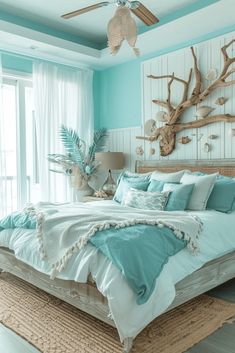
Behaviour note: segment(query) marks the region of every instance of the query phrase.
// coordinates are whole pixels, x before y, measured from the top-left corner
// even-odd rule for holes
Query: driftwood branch
[[[174,109],[172,105],[171,104],[171,86],[173,82],[175,77],[173,72],[171,79],[168,82],[168,96],[167,100],[168,112],[171,114]]]
[[[159,100],[153,100],[152,102],[168,110],[168,105],[167,101]],[[168,113],[170,113],[169,111]]]
[[[228,48],[235,42],[235,38],[221,48],[224,64],[220,74],[207,88],[203,89],[202,84],[202,77],[198,63],[198,60],[195,51],[193,47],[190,47],[194,65],[192,70],[191,68],[187,81],[178,77],[173,73],[170,75],[162,75],[160,76],[148,75],[148,78],[153,79],[168,79],[167,90],[168,93],[166,101],[155,99],[152,102],[166,109],[167,113],[166,124],[159,128],[155,128],[151,136],[137,136],[138,139],[147,140],[152,142],[158,139],[160,140],[160,151],[162,156],[165,156],[171,153],[175,147],[176,137],[177,133],[186,129],[195,128],[199,128],[203,126],[217,122],[235,122],[235,116],[227,114],[210,116],[202,119],[186,123],[180,123],[183,113],[190,108],[204,101],[210,93],[218,88],[231,86],[231,85],[235,84],[235,79],[228,80],[235,72],[235,68],[230,66],[235,62],[235,57],[230,57],[228,54]],[[172,85],[174,81],[182,83],[184,87],[181,101],[177,106],[173,106],[171,102],[172,92]],[[191,94],[189,94],[189,90],[192,79],[193,71],[195,76],[195,84]]]
[[[201,119],[186,123],[175,124],[174,130],[175,132],[179,132],[188,129],[199,128],[207,125],[210,124],[218,122],[225,122],[230,123],[235,122],[235,115],[225,114],[224,115],[221,114],[217,115],[211,116]]]
[[[229,56],[227,52],[227,49],[235,42],[235,38],[228,43],[229,44],[222,46],[221,51],[223,56],[224,62],[223,68],[218,78],[201,93],[198,98],[198,103],[202,102],[208,95],[216,89],[219,88],[223,87],[227,87],[234,84],[235,80],[226,81],[226,79],[230,76],[235,72],[234,68],[230,70],[229,69],[231,65],[235,62],[235,57],[231,58]]]
[[[235,122],[235,115],[226,114],[224,115],[217,115],[208,117],[190,122],[186,123],[180,123],[172,125],[166,125],[156,129],[151,136],[137,136],[136,139],[146,140],[151,142],[155,141],[159,139],[160,141],[160,150],[161,156],[166,156],[170,154],[174,150],[176,142],[176,135],[177,133],[187,129],[199,128],[216,122],[225,122],[230,123]]]
[[[170,100],[171,100],[171,86],[174,81],[176,81],[182,83],[184,86],[184,92],[186,91],[187,93],[188,86],[188,82],[182,79],[175,76],[174,73],[171,75],[165,75],[159,76],[149,75],[148,78],[155,79],[163,79],[167,78],[171,80],[168,81],[168,97],[166,101],[158,100],[153,100],[153,103],[157,104],[167,109],[168,113],[169,117],[168,115],[167,121],[169,121],[174,114],[175,113],[175,109]]]
[[[153,79],[162,79],[167,78],[171,79],[173,78],[175,80],[184,84],[187,84],[187,81],[184,80],[175,76],[174,77],[174,73],[171,75],[165,75],[159,76],[149,75],[146,77]]]
[[[198,61],[193,47],[190,47],[193,58],[194,64],[194,72],[196,81],[195,86],[192,92],[191,99],[190,97],[191,106],[197,103],[197,97],[200,95],[202,87],[202,80],[201,73],[198,66]]]
[[[182,99],[181,104],[187,100],[188,98],[188,94],[191,81],[192,77],[193,69],[191,68],[189,73],[189,77],[186,85],[185,85]]]

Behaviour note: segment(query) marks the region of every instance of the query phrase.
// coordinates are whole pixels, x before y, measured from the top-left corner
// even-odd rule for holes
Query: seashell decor
[[[146,121],[144,127],[144,131],[147,136],[151,136],[154,131],[154,130],[156,126],[156,121],[152,119],[150,119]]]
[[[158,111],[155,116],[155,119],[160,122],[165,122],[167,117],[167,113],[164,111]]]
[[[142,146],[137,146],[135,150],[135,151],[138,156],[142,156],[144,154],[144,150],[143,150]]]
[[[209,139],[213,140],[218,138],[220,136],[213,134],[212,134],[208,136],[208,140]]]
[[[234,137],[235,137],[235,128],[231,128],[231,130],[230,128],[228,132],[229,136]]]
[[[213,68],[209,70],[205,76],[206,80],[207,80],[211,81],[216,79],[217,77],[217,70],[214,68]]]
[[[215,104],[220,105],[224,105],[228,99],[224,97],[220,97],[216,99]]]
[[[203,147],[204,152],[208,153],[208,152],[212,151],[210,150],[212,149],[210,144],[209,143],[205,143]]]
[[[199,107],[196,111],[195,116],[199,118],[203,118],[208,116],[215,108],[214,108],[207,106],[203,106]]]
[[[186,144],[192,141],[191,140],[188,136],[187,136],[185,136],[178,139],[179,144],[180,143],[182,144]]]

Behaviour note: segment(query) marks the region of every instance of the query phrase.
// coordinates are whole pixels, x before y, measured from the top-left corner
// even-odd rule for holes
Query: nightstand
[[[113,199],[113,196],[107,197],[106,198],[91,196],[84,196],[81,201],[82,202],[87,202],[96,201],[111,200]]]

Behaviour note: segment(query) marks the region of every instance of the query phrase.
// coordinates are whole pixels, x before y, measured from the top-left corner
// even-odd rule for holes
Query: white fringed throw
[[[197,217],[185,212],[176,212],[154,211],[138,209],[120,206],[113,206],[101,204],[97,205],[88,203],[58,204],[41,203],[34,206],[30,206],[25,209],[25,212],[29,213],[37,219],[37,234],[39,245],[39,249],[41,256],[51,264],[52,268],[51,278],[55,278],[57,274],[63,270],[71,257],[82,248],[97,231],[101,231],[113,227],[117,229],[140,224],[156,225],[160,227],[166,226],[173,230],[176,237],[187,241],[189,249],[194,252],[197,250],[197,239],[202,229],[202,223]]]

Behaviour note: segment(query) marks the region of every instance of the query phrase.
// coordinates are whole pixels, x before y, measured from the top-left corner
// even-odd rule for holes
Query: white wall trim
[[[130,131],[128,130],[138,129],[142,127],[140,126],[131,126],[133,127],[118,128],[116,128],[108,129],[108,132],[125,131]]]

